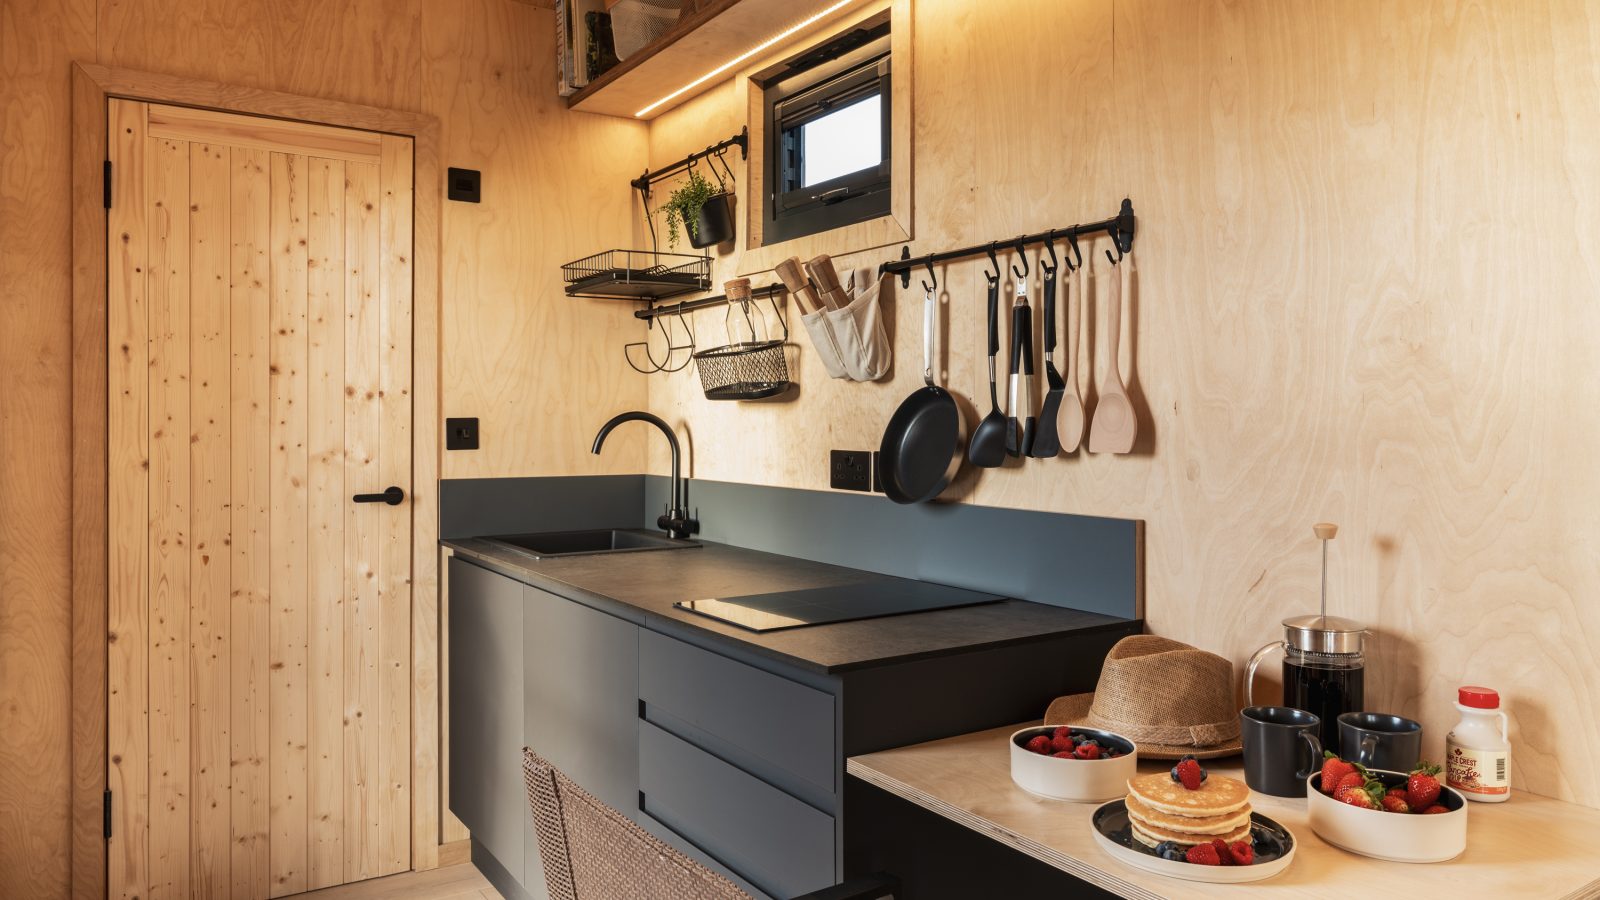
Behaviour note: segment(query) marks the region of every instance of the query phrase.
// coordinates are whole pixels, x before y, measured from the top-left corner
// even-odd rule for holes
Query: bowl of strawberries
[[[1137,773],[1137,748],[1133,741],[1114,733],[1085,727],[1061,725],[1023,728],[1010,736],[1011,775],[1015,783],[1027,791],[1047,798],[1080,802],[1100,802],[1124,796],[1127,791],[1127,781]]]
[[[1440,782],[1440,767],[1422,761],[1409,773],[1369,769],[1328,752],[1321,770],[1310,776],[1308,783],[1308,810],[1311,827],[1324,841],[1351,852],[1391,861],[1417,863],[1440,862],[1454,858],[1465,850],[1467,829],[1467,802],[1463,796]]]

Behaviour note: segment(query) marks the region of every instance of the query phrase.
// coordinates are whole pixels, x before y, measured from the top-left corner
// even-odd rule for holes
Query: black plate
[[[1096,829],[1114,843],[1157,859],[1162,858],[1153,850],[1133,838],[1125,801],[1118,800],[1104,804],[1094,812],[1092,821]],[[1286,856],[1293,848],[1294,840],[1293,835],[1273,820],[1254,811],[1251,815],[1254,856],[1254,864],[1268,863]]]

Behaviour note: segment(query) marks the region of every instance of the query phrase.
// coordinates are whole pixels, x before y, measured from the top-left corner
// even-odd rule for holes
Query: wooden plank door
[[[108,854],[112,898],[276,897],[410,869],[411,529],[408,508],[352,501],[352,495],[411,485],[412,146],[409,138],[112,99],[108,122],[114,176],[108,242],[109,439],[108,762],[113,815]]]

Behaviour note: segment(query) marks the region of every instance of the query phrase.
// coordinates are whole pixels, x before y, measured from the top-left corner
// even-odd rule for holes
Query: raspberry
[[[1043,734],[1032,737],[1025,745],[1026,749],[1032,752],[1040,754],[1047,754],[1051,753],[1053,749],[1051,740],[1049,736]]]
[[[1101,748],[1097,745],[1086,742],[1077,746],[1075,753],[1078,758],[1086,760],[1091,760],[1100,758],[1101,754]]]
[[[1072,751],[1060,751],[1049,754],[1055,758],[1066,759],[1072,759],[1076,758]]]
[[[1246,841],[1237,841],[1229,846],[1230,855],[1236,865],[1245,866],[1253,864],[1253,847],[1251,843]]]
[[[1058,735],[1051,738],[1051,746],[1054,751],[1059,752],[1071,752],[1073,749],[1073,744],[1070,737]]]
[[[1201,844],[1190,848],[1186,855],[1187,861],[1192,864],[1216,866],[1221,865],[1221,861],[1216,849],[1212,844]]]
[[[1175,767],[1174,771],[1185,788],[1189,790],[1198,790],[1205,779],[1205,774],[1196,760],[1186,758]]]
[[[1226,842],[1221,838],[1214,838],[1211,844],[1216,849],[1221,866],[1231,866],[1236,864],[1232,857],[1231,852]]]

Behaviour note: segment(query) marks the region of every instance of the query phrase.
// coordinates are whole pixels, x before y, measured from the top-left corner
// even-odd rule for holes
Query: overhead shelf
[[[872,0],[705,0],[701,6],[685,14],[668,32],[565,99],[572,110],[645,120],[651,119],[727,79],[743,65],[761,54],[801,40],[825,28]]]

